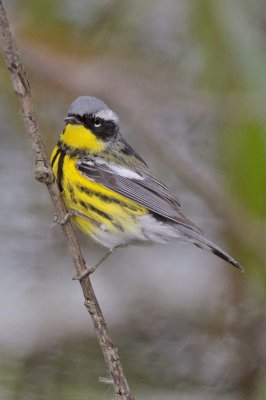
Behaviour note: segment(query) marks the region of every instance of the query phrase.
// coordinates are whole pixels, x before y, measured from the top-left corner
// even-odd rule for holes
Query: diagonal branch
[[[36,115],[34,110],[29,81],[23,65],[10,29],[6,11],[2,0],[0,0],[0,40],[2,51],[10,76],[14,90],[18,97],[24,122],[32,147],[33,154],[35,162],[35,175],[36,179],[46,184],[49,193],[59,219],[63,219],[66,214],[66,208],[61,198],[59,189],[54,177],[40,132]],[[108,370],[112,378],[117,400],[133,400],[117,351],[109,335],[106,323],[93,289],[89,277],[80,281],[85,300],[85,305],[92,318],[97,338],[102,350]],[[77,276],[86,270],[86,264],[74,231],[70,221],[61,226],[67,238],[68,249],[73,261]]]

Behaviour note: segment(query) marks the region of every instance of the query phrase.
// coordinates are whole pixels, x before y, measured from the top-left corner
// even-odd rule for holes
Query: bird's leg
[[[98,222],[74,209],[69,209],[63,219],[60,219],[56,213],[53,219],[53,222],[58,224],[63,225],[67,223],[73,216],[76,216],[82,218],[95,225],[96,225],[103,230],[106,231],[106,225]]]
[[[79,275],[74,276],[73,279],[74,280],[81,280],[95,272],[95,271],[118,247],[122,247],[120,246],[115,246],[107,251],[104,255],[94,266],[87,268]]]

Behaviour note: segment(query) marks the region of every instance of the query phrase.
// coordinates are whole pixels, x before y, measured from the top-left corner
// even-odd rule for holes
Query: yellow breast
[[[96,222],[93,224],[87,219],[79,217],[73,218],[79,228],[89,234],[93,233],[98,223],[98,226],[103,224],[110,231],[123,233],[127,231],[130,232],[136,230],[137,216],[147,214],[148,210],[141,206],[137,203],[123,196],[84,176],[76,167],[76,159],[67,155],[60,155],[57,147],[53,152],[51,159],[53,166],[53,170],[57,178],[59,184],[63,190],[62,194],[66,205],[68,209],[73,209]],[[63,170],[60,172],[60,167]]]

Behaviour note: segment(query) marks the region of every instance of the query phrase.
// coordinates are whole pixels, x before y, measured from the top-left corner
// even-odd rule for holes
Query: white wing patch
[[[120,166],[116,165],[109,164],[108,166],[111,171],[122,177],[129,178],[129,179],[144,180],[144,177],[143,177],[137,173],[125,167]]]
[[[136,172],[126,167],[119,165],[112,164],[105,160],[101,158],[98,158],[93,161],[91,160],[82,161],[88,165],[93,165],[97,166],[97,164],[100,165],[106,165],[108,168],[109,173],[114,173],[122,177],[130,179],[142,180],[146,179],[145,178]]]

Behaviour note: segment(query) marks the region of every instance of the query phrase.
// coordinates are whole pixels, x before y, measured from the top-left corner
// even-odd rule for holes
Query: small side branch
[[[45,183],[49,192],[57,214],[60,219],[63,219],[66,214],[66,208],[61,198],[59,189],[53,175],[39,128],[37,117],[34,110],[29,81],[11,32],[5,8],[2,0],[0,0],[0,40],[2,51],[10,76],[14,90],[19,99],[20,109],[22,113],[26,130],[28,134],[31,144],[35,163],[35,176],[38,181]],[[92,319],[98,341],[101,347],[106,363],[109,372],[112,379],[117,400],[133,400],[122,366],[115,348],[109,334],[106,323],[90,281],[89,276],[80,281],[85,300],[85,305]],[[69,220],[62,227],[67,239],[68,250],[72,258],[76,274],[80,276],[87,268],[85,261],[83,256],[76,235]]]

